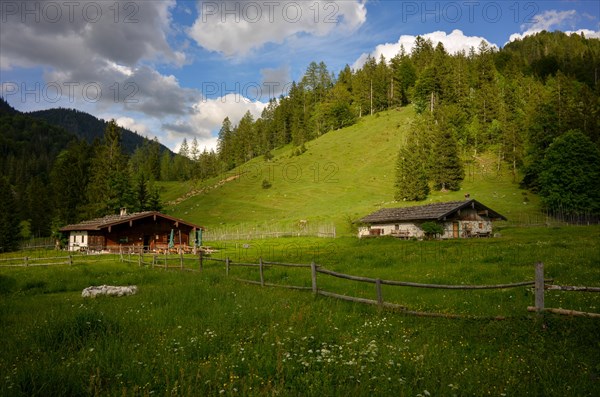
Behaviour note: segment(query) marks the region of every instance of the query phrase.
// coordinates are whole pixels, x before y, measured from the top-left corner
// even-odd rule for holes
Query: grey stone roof
[[[480,211],[488,211],[489,217],[494,220],[506,220],[506,218],[475,200],[471,200],[444,202],[418,206],[397,208],[387,208],[381,209],[361,219],[359,222],[364,223],[379,224],[393,222],[416,221],[440,221],[450,216],[461,209],[470,207]]]
[[[161,213],[156,211],[146,211],[144,212],[140,212],[122,215],[110,215],[103,217],[84,221],[77,224],[68,225],[60,229],[61,232],[74,231],[87,231],[98,230],[119,224],[152,216],[164,218],[190,226],[190,227],[201,228],[201,227],[190,223]]]

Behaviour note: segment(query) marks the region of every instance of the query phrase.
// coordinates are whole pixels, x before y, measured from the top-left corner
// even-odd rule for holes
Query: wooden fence
[[[485,285],[453,285],[431,284],[389,280],[350,275],[329,270],[314,263],[308,264],[301,264],[263,261],[261,257],[257,263],[234,262],[230,258],[220,259],[205,256],[202,251],[193,256],[187,256],[181,251],[177,254],[144,253],[142,249],[136,252],[121,253],[117,255],[105,254],[83,254],[62,256],[34,257],[0,258],[0,267],[26,267],[60,265],[72,265],[76,262],[83,263],[90,259],[97,261],[119,259],[123,262],[133,263],[154,268],[173,269],[202,272],[205,260],[224,263],[226,276],[230,276],[231,267],[240,267],[257,268],[259,272],[259,281],[236,278],[236,281],[268,287],[278,287],[297,290],[312,291],[313,294],[392,309],[413,315],[432,317],[463,318],[467,316],[441,313],[423,312],[411,310],[402,305],[385,301],[382,289],[383,285],[398,287],[404,287],[453,290],[482,290],[514,288],[528,286],[533,286],[535,290],[535,306],[528,306],[527,311],[540,313],[547,312],[565,315],[600,318],[600,314],[557,308],[545,308],[545,290],[572,292],[600,292],[600,287],[553,285],[553,280],[544,278],[544,266],[541,262],[535,264],[535,280],[505,284]],[[334,293],[318,287],[318,274],[363,283],[373,284],[375,300]],[[265,281],[265,267],[273,266],[310,269],[311,279],[311,287],[269,283]],[[151,261],[147,260],[150,255]]]
[[[67,256],[41,257],[33,257],[29,256],[10,258],[0,258],[0,267],[26,267],[59,265],[64,264],[73,265],[73,255],[69,255]]]
[[[43,257],[31,256],[0,258],[0,268],[5,267],[36,267],[60,265],[73,265],[76,263],[86,263],[90,261],[98,262],[99,261],[114,261],[118,256],[108,254],[97,253],[93,254],[71,254],[60,256],[47,256]]]
[[[317,223],[304,221],[294,222],[269,223],[253,225],[243,225],[218,227],[206,230],[203,234],[203,240],[212,242],[221,241],[229,241],[252,240],[269,239],[287,237],[311,237],[336,238],[336,226],[332,223]]]
[[[571,310],[560,308],[545,308],[545,290],[584,292],[600,292],[600,287],[574,286],[546,285],[544,278],[544,265],[541,261],[535,264],[535,306],[529,306],[528,311],[540,313],[545,312],[549,312],[558,314],[589,317],[600,318],[600,314]]]
[[[142,266],[148,266],[152,268],[175,269],[191,271],[196,271],[195,264],[198,264],[198,271],[203,272],[203,254],[201,250],[197,254],[192,256],[188,255],[184,255],[184,251],[179,249],[177,253],[172,253],[167,250],[162,253],[145,251],[142,248],[137,250],[129,250],[120,252],[119,257],[121,262],[133,263]],[[151,260],[147,260],[149,256]]]
[[[454,290],[479,290],[504,289],[531,286],[535,288],[535,307],[528,307],[528,311],[544,312],[542,311],[577,316],[600,317],[600,314],[561,309],[548,309],[543,306],[543,296],[544,290],[578,291],[600,292],[600,288],[594,287],[580,287],[552,285],[553,279],[544,279],[543,264],[536,264],[535,280],[505,284],[485,285],[447,285],[419,283],[364,277],[345,274],[326,269],[314,263],[309,264],[292,264],[264,261],[260,259],[258,264],[235,262],[228,259],[205,258],[208,260],[221,262],[225,264],[226,275],[229,276],[231,267],[235,266],[250,267],[258,267],[260,281],[237,279],[239,281],[262,286],[304,290],[311,290],[313,294],[354,302],[363,303],[396,310],[413,315],[431,317],[464,318],[464,315],[459,315],[414,311],[402,305],[385,301],[382,289],[383,285],[402,287]],[[318,287],[317,278],[318,273],[324,275],[357,282],[373,284],[375,299],[369,299],[334,293]],[[307,268],[311,268],[311,287],[266,283],[264,276],[264,270],[265,266],[277,266]]]

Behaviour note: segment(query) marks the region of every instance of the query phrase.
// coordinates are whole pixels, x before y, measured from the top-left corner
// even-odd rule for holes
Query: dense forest
[[[116,212],[122,207],[126,207],[132,211],[161,210],[161,205],[155,181],[168,179],[183,173],[183,169],[192,168],[192,160],[173,154],[156,140],[150,140],[118,127],[114,120],[105,122],[85,113],[62,109],[55,109],[43,112],[45,116],[41,118],[39,113],[29,114],[16,111],[7,102],[0,98],[0,203],[0,252],[15,249],[19,241],[33,237],[49,236],[63,225]],[[137,145],[126,149],[123,144],[123,135],[132,144],[138,141]],[[105,128],[100,137],[89,132],[98,129],[100,124]],[[60,126],[66,120],[70,120],[67,126],[76,129],[76,134]]]
[[[368,58],[362,69],[352,70],[348,65],[336,76],[322,63],[311,62],[300,82],[293,84],[288,95],[272,100],[256,121],[248,112],[235,127],[227,117],[219,133],[218,160],[228,170],[262,154],[268,160],[272,149],[291,143],[297,146],[296,154],[303,154],[304,143],[332,130],[351,125],[363,116],[396,107],[412,105],[418,114],[404,145],[399,151],[397,162],[396,200],[424,200],[431,189],[456,190],[460,188],[466,163],[475,163],[482,154],[495,156],[498,171],[506,162],[512,170],[515,182],[541,195],[548,210],[564,213],[600,213],[600,161],[600,40],[573,34],[543,32],[508,44],[499,51],[483,43],[466,53],[449,54],[441,43],[436,45],[418,36],[411,54],[401,50],[392,60]]]

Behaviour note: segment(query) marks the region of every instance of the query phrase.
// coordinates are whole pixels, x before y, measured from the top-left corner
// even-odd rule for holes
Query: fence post
[[[73,264],[73,258],[72,254],[69,254],[69,266],[72,266]]]
[[[200,249],[198,250],[199,256],[199,268],[200,272],[203,272],[203,253],[202,249]]]
[[[260,282],[262,287],[264,287],[264,270],[262,256],[259,260],[259,264]]]
[[[537,312],[542,312],[544,309],[544,266],[542,262],[537,262],[535,265],[535,307]]]
[[[140,249],[138,259],[138,264],[141,268],[142,264],[142,251],[144,250]]]
[[[180,244],[180,249],[179,247],[180,253],[180,269],[183,270],[184,266],[183,250]]]
[[[230,262],[230,261],[229,257],[226,257],[226,276],[229,276]]]
[[[27,267],[28,267],[28,258],[26,255],[24,258],[24,266]]]
[[[312,290],[313,294],[315,294],[316,295],[318,291],[317,286],[317,278],[316,265],[314,261],[312,262],[311,263],[311,272]]]
[[[376,279],[376,286],[377,298],[378,304],[380,307],[383,306],[383,302],[382,289],[381,279]]]
[[[120,259],[122,263],[124,260],[122,249],[122,244],[119,244],[119,249]]]
[[[153,254],[152,264],[151,267],[154,268],[155,264],[156,266],[157,258],[157,254],[156,252],[154,253]]]

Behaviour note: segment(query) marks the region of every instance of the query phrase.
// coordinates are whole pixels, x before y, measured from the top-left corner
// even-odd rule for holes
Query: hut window
[[[400,227],[400,225],[398,224],[395,225],[395,230],[398,231]]]

